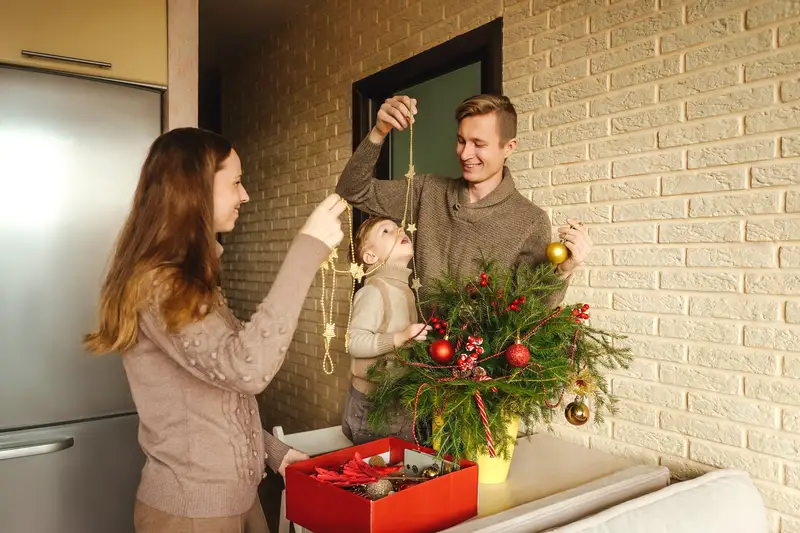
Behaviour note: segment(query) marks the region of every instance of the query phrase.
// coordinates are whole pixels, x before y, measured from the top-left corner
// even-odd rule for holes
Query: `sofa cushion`
[[[765,506],[761,496],[746,472],[734,469],[714,471],[689,481],[680,482],[658,491],[640,497],[576,522],[550,531],[560,533],[629,533],[643,531],[654,533],[767,533],[769,529]]]

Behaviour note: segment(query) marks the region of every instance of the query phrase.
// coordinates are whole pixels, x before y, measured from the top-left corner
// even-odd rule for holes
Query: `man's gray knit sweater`
[[[413,201],[413,218],[418,230],[415,236],[417,271],[423,287],[421,295],[424,300],[425,287],[431,287],[434,280],[448,273],[460,278],[477,278],[480,274],[481,253],[508,267],[526,263],[536,266],[547,261],[546,248],[551,241],[551,223],[546,213],[523,196],[516,189],[509,169],[504,167],[502,180],[498,187],[483,199],[473,203],[469,201],[467,182],[463,179],[453,179],[427,174],[416,176],[414,180]],[[375,166],[382,147],[366,138],[352,155],[337,184],[336,192],[357,208],[372,215],[383,216],[399,221],[403,218],[407,180],[380,180],[375,178]],[[553,305],[560,303],[565,295],[563,290],[549,301]]]

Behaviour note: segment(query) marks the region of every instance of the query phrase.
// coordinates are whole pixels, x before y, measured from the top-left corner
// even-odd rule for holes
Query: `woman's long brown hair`
[[[96,354],[127,351],[135,343],[138,332],[138,312],[154,298],[154,283],[158,281],[161,312],[168,329],[174,331],[202,317],[205,309],[211,309],[220,269],[213,227],[213,177],[232,150],[231,145],[218,134],[195,128],[181,128],[167,132],[153,142],[142,168],[131,211],[120,233],[100,295],[99,324],[95,331],[85,336],[84,343],[87,350]]]

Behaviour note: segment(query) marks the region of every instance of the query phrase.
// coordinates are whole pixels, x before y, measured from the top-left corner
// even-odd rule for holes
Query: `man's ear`
[[[363,253],[363,260],[365,264],[369,266],[373,265],[378,261],[378,257],[373,253],[368,250]]]
[[[518,142],[516,138],[511,138],[506,144],[504,150],[504,157],[506,158],[510,157],[517,148]]]

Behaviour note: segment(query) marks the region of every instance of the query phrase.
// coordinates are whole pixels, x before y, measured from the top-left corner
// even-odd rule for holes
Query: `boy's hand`
[[[394,341],[395,347],[401,346],[411,339],[418,342],[426,340],[427,336],[427,332],[432,330],[432,326],[427,326],[422,323],[417,324],[413,324],[404,330],[394,334]]]

